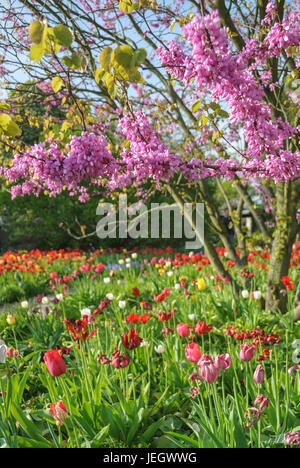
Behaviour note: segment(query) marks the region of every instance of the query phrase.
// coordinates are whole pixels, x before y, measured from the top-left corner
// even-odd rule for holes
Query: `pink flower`
[[[284,442],[288,445],[300,445],[300,432],[289,432],[285,434],[284,438]]]
[[[228,353],[226,354],[217,355],[214,362],[215,366],[222,370],[228,369],[232,364],[232,360],[230,355]]]
[[[300,365],[295,365],[288,369],[288,374],[290,375],[293,371],[298,370],[300,370]]]
[[[249,408],[245,413],[245,418],[246,420],[249,419],[249,424],[246,424],[246,422],[243,423],[244,428],[246,429],[250,429],[256,423],[260,420],[261,416],[263,413],[263,411],[261,411],[256,408],[252,407],[253,408]]]
[[[199,361],[197,365],[201,373],[201,375],[206,382],[211,383],[215,382],[219,376],[219,370],[217,366],[215,365],[210,356],[205,354]]]
[[[254,402],[254,406],[259,406],[260,411],[261,410],[265,408],[268,408],[269,402],[269,398],[264,396],[263,394],[259,394],[256,398]]]
[[[186,346],[185,351],[186,358],[191,362],[197,362],[200,360],[201,356],[201,351],[199,347],[196,343],[190,343],[190,344]]]
[[[202,383],[203,381],[202,377],[197,373],[195,372],[189,375],[189,379],[190,379],[192,383],[196,380]]]
[[[252,345],[246,344],[241,344],[240,346],[241,348],[239,356],[242,361],[248,362],[253,358],[256,347]]]
[[[258,365],[256,368],[256,369],[253,376],[254,381],[258,384],[262,384],[264,382],[265,374],[264,367],[262,365]]]
[[[176,328],[179,335],[184,338],[188,336],[190,332],[189,330],[189,326],[188,325],[184,323],[179,323]]]

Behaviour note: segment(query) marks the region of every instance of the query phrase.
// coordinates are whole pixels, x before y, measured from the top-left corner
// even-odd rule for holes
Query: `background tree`
[[[80,200],[85,201],[94,193],[107,195],[113,190],[135,185],[140,188],[152,181],[152,190],[170,194],[179,205],[190,199],[192,190],[194,201],[205,202],[207,219],[238,268],[240,276],[233,279],[208,236],[203,241],[206,252],[217,273],[230,280],[236,295],[247,277],[247,243],[240,223],[243,204],[249,209],[264,239],[272,247],[265,307],[286,311],[286,296],[281,294],[281,278],[287,275],[291,250],[299,228],[300,166],[299,143],[299,102],[294,87],[299,75],[299,15],[293,2],[259,0],[250,2],[217,0],[213,1],[164,2],[123,0],[118,2],[48,1],[11,1],[11,8],[3,12],[1,44],[5,53],[2,71],[8,86],[14,88],[20,68],[38,85],[50,85],[55,93],[63,92],[73,111],[66,116],[67,133],[61,138],[54,132],[44,145],[30,148],[16,148],[15,153],[22,151],[23,156],[15,156],[12,168],[2,170],[3,175],[14,184],[12,196],[49,191],[50,195],[61,193],[65,186],[71,195],[78,194]],[[223,179],[230,179],[240,199],[236,213],[231,208],[240,254],[233,247],[208,183],[210,177],[215,179],[226,204],[231,205]],[[273,212],[265,219],[257,209],[249,188],[254,183],[272,199],[276,224],[273,232],[268,228]],[[6,143],[11,146],[20,135],[8,117],[2,117]],[[111,146],[109,136],[111,122],[118,123],[119,143]],[[96,123],[100,111],[108,123],[104,128]],[[73,118],[83,133],[73,135]]]

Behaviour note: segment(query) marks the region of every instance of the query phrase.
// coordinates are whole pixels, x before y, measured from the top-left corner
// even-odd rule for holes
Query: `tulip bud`
[[[14,325],[16,322],[16,320],[14,316],[10,314],[8,314],[6,320],[9,325]]]
[[[245,299],[249,298],[249,294],[248,290],[242,290],[241,294],[244,299]]]
[[[58,426],[62,426],[64,421],[66,418],[68,414],[68,411],[66,407],[62,401],[60,401],[56,404],[51,404],[50,406],[50,410],[56,422],[57,427]]]
[[[254,381],[258,384],[262,384],[264,381],[265,376],[264,367],[262,365],[258,365],[254,373],[253,377]]]

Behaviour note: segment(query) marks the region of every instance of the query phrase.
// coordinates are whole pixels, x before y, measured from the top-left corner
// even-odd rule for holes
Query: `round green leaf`
[[[39,43],[42,41],[43,35],[44,25],[40,21],[36,21],[30,25],[29,28],[29,36],[33,43]]]
[[[43,43],[39,43],[37,44],[33,44],[31,47],[30,52],[30,56],[29,54],[30,60],[31,60],[35,63],[39,62],[42,58],[44,54],[45,51]]]
[[[52,84],[52,88],[56,94],[59,90],[60,90],[63,85],[63,81],[59,76],[55,76],[57,77],[54,77],[51,84]]]
[[[22,132],[18,125],[16,124],[8,114],[3,113],[1,114],[0,115],[0,129],[2,129],[7,136],[13,137],[20,136]]]
[[[60,45],[67,47],[69,48],[73,41],[74,37],[72,32],[69,27],[68,27],[64,25],[59,25],[54,28],[54,34],[56,38]]]

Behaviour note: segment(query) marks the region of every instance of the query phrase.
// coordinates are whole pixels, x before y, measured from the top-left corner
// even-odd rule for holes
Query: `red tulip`
[[[140,346],[142,340],[143,339],[138,336],[138,332],[133,328],[131,328],[129,332],[125,332],[122,337],[122,343],[124,347],[130,350],[134,349]]]
[[[212,325],[208,325],[203,321],[198,321],[195,328],[195,333],[200,334],[198,335],[203,335],[212,331],[213,327]]]
[[[201,351],[199,347],[196,343],[193,342],[186,346],[185,351],[186,358],[191,362],[197,362],[200,360],[201,356]]]
[[[62,401],[60,401],[56,404],[51,404],[50,406],[50,410],[56,422],[57,427],[58,426],[62,426],[62,425],[68,414],[68,411],[66,407]]]
[[[140,296],[140,292],[138,288],[137,287],[133,287],[135,288],[132,288],[132,295],[136,296],[134,297],[138,297]]]
[[[120,351],[116,349],[116,350],[113,354],[113,358],[111,362],[112,366],[116,368],[124,368],[128,366],[130,362],[130,359],[128,355],[120,355]]]
[[[57,377],[65,373],[66,371],[66,365],[64,360],[60,355],[57,349],[57,347],[55,351],[51,350],[47,351],[44,356],[44,361],[51,375]]]

